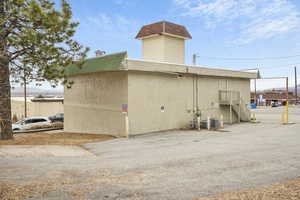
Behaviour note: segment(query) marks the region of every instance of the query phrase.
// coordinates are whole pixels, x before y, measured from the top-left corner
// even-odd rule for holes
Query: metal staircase
[[[230,112],[230,120],[231,124],[233,122],[232,117],[232,113],[234,113],[237,117],[239,122],[244,121],[242,122],[246,122],[250,121],[251,117],[251,113],[250,110],[238,91],[224,90],[219,90],[219,102],[220,106],[229,106]]]

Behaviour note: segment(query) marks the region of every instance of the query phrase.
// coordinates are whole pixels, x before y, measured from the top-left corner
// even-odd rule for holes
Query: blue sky
[[[74,20],[80,22],[75,38],[82,44],[91,48],[89,56],[93,56],[95,50],[100,49],[112,53],[127,50],[130,58],[141,58],[141,42],[134,39],[141,26],[158,21],[165,20],[184,25],[194,38],[186,43],[186,63],[191,65],[193,52],[199,54],[198,65],[232,69],[244,69],[260,67],[263,76],[290,76],[292,86],[294,78],[292,77],[294,64],[298,63],[300,72],[300,56],[283,59],[245,60],[230,60],[218,58],[264,58],[300,55],[300,0],[294,0],[150,0],[112,0],[108,1],[100,0],[68,0],[73,9]],[[265,81],[258,84],[260,88],[279,86],[285,86],[282,80],[276,81]]]

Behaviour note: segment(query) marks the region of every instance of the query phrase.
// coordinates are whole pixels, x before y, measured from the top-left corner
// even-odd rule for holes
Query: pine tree
[[[11,106],[10,81],[11,77],[15,81],[22,79],[22,74],[26,73],[26,78],[38,82],[49,81],[53,86],[57,85],[61,81],[65,84],[72,84],[66,79],[64,71],[66,67],[75,62],[80,68],[88,50],[73,39],[78,23],[72,22],[72,11],[70,6],[65,0],[61,0],[61,6],[59,10],[55,8],[55,4],[49,0],[0,0],[0,131],[1,139],[13,139],[11,124]]]

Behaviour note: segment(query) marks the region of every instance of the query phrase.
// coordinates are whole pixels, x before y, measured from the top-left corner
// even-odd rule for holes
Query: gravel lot
[[[290,125],[280,125],[282,108],[256,109],[257,118],[261,123],[252,124],[244,123],[226,127],[224,131],[216,132],[204,131],[178,131],[164,132],[125,139],[117,139],[96,143],[84,144],[84,149],[90,152],[81,156],[47,156],[19,157],[7,156],[0,159],[0,183],[5,183],[7,188],[12,186],[22,192],[12,192],[11,195],[32,199],[154,199],[191,199],[209,196],[228,191],[258,187],[271,184],[300,176],[300,108],[292,107],[290,118],[296,124]]]

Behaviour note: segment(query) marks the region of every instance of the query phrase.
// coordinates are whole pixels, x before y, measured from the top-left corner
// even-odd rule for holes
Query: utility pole
[[[257,90],[256,79],[255,77],[254,82],[255,89],[254,100],[256,102],[254,102],[256,105],[257,107]]]
[[[288,124],[289,120],[289,90],[288,81],[288,77],[286,77],[286,124]]]
[[[197,62],[196,63],[197,55],[195,54],[193,54],[193,65],[195,66]]]
[[[298,94],[297,79],[297,68],[295,65],[294,69],[295,73],[295,104],[297,104],[298,98]]]
[[[26,70],[24,65],[24,73],[23,71],[24,75],[23,79],[24,81],[24,117],[27,118],[27,85],[26,74]]]
[[[286,82],[286,100],[285,107],[286,113],[282,113],[282,124],[288,124],[289,122],[289,86],[288,82],[289,78],[287,77],[269,77],[265,78],[262,79],[284,79]],[[285,121],[284,119],[284,114],[286,117]]]

